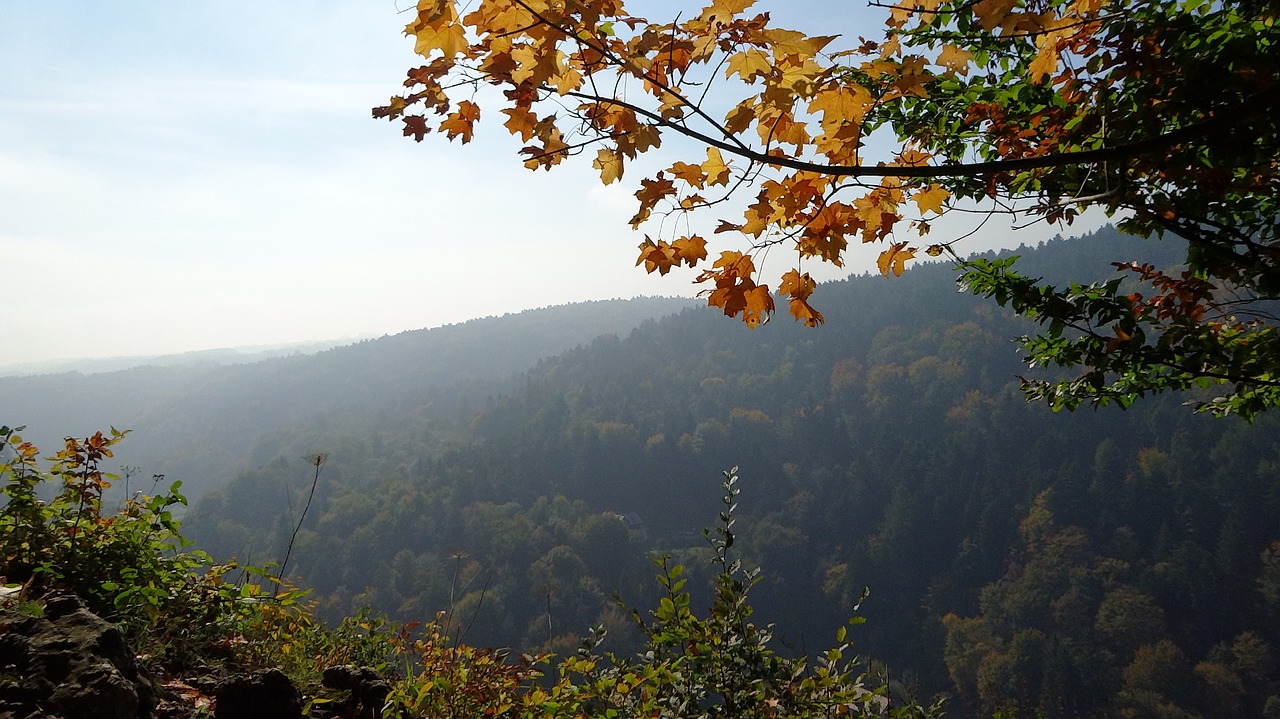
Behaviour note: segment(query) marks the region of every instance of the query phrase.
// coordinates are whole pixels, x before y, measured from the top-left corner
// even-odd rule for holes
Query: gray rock
[[[69,596],[49,599],[42,617],[25,616],[8,609],[0,610],[0,716],[76,719],[145,719],[151,716],[155,703],[154,689],[117,627],[88,611],[77,598]]]

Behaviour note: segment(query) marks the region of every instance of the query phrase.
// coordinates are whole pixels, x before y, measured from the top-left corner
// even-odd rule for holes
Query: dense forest
[[[1272,416],[1252,424],[1193,415],[1177,397],[1153,397],[1135,408],[1055,413],[1023,399],[1016,377],[1027,374],[1010,339],[1029,329],[993,304],[955,293],[950,267],[919,266],[897,281],[858,276],[823,288],[828,324],[817,332],[779,321],[752,332],[709,311],[692,309],[546,357],[507,385],[424,392],[410,372],[387,384],[374,412],[316,411],[255,438],[245,470],[224,487],[204,495],[187,519],[188,534],[212,554],[259,564],[291,556],[286,571],[334,618],[366,605],[400,620],[419,620],[446,609],[451,632],[470,643],[571,652],[588,627],[602,623],[626,646],[628,622],[611,597],[645,605],[655,554],[673,555],[697,574],[710,569],[700,530],[716,521],[721,471],[737,465],[743,478],[736,553],[765,572],[755,597],[759,614],[797,654],[825,644],[867,586],[869,621],[852,635],[857,648],[884,663],[899,690],[922,696],[948,692],[951,716],[1040,711],[1047,716],[1257,716],[1280,711],[1280,528],[1280,434]],[[1021,250],[1023,270],[1049,278],[1086,276],[1141,245],[1108,230]]]

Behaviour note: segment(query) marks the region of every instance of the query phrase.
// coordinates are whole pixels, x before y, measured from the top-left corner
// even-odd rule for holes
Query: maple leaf
[[[754,264],[750,256],[737,251],[727,250],[722,252],[720,257],[713,263],[713,267],[720,270],[743,276],[748,276],[754,272]]]
[[[900,276],[905,270],[905,263],[915,255],[916,248],[907,247],[907,242],[895,243],[881,253],[878,258],[877,265],[882,275],[888,277],[891,272],[895,276]]]
[[[726,115],[724,123],[727,130],[733,133],[742,133],[756,118],[756,102],[754,96],[739,103]]]
[[[719,23],[723,24],[731,20],[733,16],[741,13],[754,4],[756,0],[714,0],[712,5],[703,10],[698,19],[713,26]]]
[[[448,11],[439,15],[430,22],[424,23],[420,20],[407,26],[406,33],[415,36],[414,53],[429,58],[437,51],[447,58],[452,58],[464,52],[468,46],[463,26],[456,22],[457,18],[452,2],[447,2]]]
[[[564,159],[568,145],[563,140],[562,133],[553,125],[552,125],[540,132],[539,137],[543,142],[542,146],[535,145],[527,146],[521,149],[521,154],[528,155],[529,159],[525,160],[524,164],[527,168],[535,170],[540,167],[548,169],[558,164]]]
[[[431,131],[424,117],[415,115],[413,116],[404,116],[403,121],[404,126],[403,133],[405,137],[413,137],[416,141],[421,142],[426,134]]]
[[[464,100],[459,103],[457,111],[449,114],[439,125],[438,131],[446,134],[449,139],[460,136],[464,144],[471,141],[475,122],[480,118],[480,107],[468,100]]]
[[[860,122],[874,101],[870,91],[860,85],[846,85],[818,92],[808,104],[808,111],[812,113],[823,113],[821,123],[825,132],[832,133],[844,124]]]
[[[655,242],[646,235],[644,240],[639,246],[640,254],[635,265],[644,265],[647,273],[658,271],[660,275],[666,275],[672,267],[678,265],[679,261],[675,248],[670,244],[664,241]]]
[[[704,186],[706,178],[706,174],[700,165],[681,162],[676,162],[669,170],[675,177],[683,181],[691,187],[700,188]]]
[[[967,75],[973,56],[971,52],[950,44],[944,44],[936,60],[936,64],[945,67],[953,73]]]
[[[619,180],[622,176],[624,169],[622,156],[610,149],[602,148],[597,151],[597,159],[593,162],[593,166],[600,171],[602,183],[608,185]]]
[[[949,192],[937,184],[931,184],[928,187],[917,192],[911,198],[916,204],[922,214],[930,212],[941,213],[943,204],[950,196]]]
[[[795,269],[791,269],[781,277],[778,293],[802,300],[808,298],[816,287],[816,283],[808,273],[801,274]]]
[[[1019,15],[1012,12],[1014,7],[1018,5],[1018,0],[978,0],[973,7],[973,11],[982,27],[988,31],[1000,28],[1007,33],[1016,23]]]
[[[509,117],[504,125],[512,135],[519,135],[523,142],[528,142],[534,135],[538,120],[536,115],[523,107],[504,108],[501,112]]]
[[[1033,82],[1040,82],[1053,73],[1057,68],[1060,56],[1058,41],[1061,36],[1061,32],[1051,32],[1043,35],[1037,42],[1038,52],[1027,68],[1028,76]]]
[[[767,285],[758,285],[743,290],[743,308],[741,312],[743,321],[752,329],[765,322],[774,310],[774,302]]]
[[[823,315],[809,304],[805,299],[794,298],[789,301],[789,312],[796,320],[804,323],[806,327],[816,327],[825,321]]]
[[[656,204],[663,199],[676,194],[675,184],[660,171],[655,178],[642,180],[640,189],[634,194],[640,202],[640,208],[630,222],[633,228],[647,220]]]
[[[730,175],[729,168],[726,164],[719,149],[713,146],[706,149],[708,160],[701,165],[701,170],[706,173],[707,183],[713,186],[729,184]]]
[[[745,82],[750,83],[754,82],[756,78],[769,75],[773,68],[772,60],[767,54],[753,47],[730,56],[726,64],[725,77],[729,78],[736,74]]]
[[[681,261],[691,267],[695,266],[700,261],[707,258],[706,245],[706,240],[699,236],[695,235],[678,239],[670,244]]]
[[[559,64],[559,71],[554,77],[554,85],[557,91],[561,96],[566,95],[580,88],[583,83],[583,74],[571,65],[565,64]]]

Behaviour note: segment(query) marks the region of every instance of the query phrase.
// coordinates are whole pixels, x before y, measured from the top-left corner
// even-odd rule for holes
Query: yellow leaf
[[[623,158],[613,150],[603,148],[598,150],[597,157],[592,166],[600,171],[602,183],[608,185],[618,180],[622,177],[624,169]]]
[[[713,7],[722,11],[734,14],[740,13],[755,4],[756,0],[714,0]]]
[[[453,58],[468,47],[463,27],[458,21],[454,0],[424,0],[418,4],[418,18],[406,26],[405,33],[415,37],[415,53],[428,58],[436,51],[440,51],[446,58]]]
[[[750,256],[736,251],[722,251],[720,258],[712,266],[726,271],[730,271],[738,275],[747,276],[754,273],[754,264]]]
[[[891,271],[894,276],[900,276],[905,270],[905,262],[914,256],[916,248],[907,247],[907,242],[893,244],[879,255],[877,265],[882,275],[888,277]]]
[[[869,108],[874,102],[872,95],[867,89],[859,85],[848,85],[816,93],[807,106],[810,113],[823,113],[821,124],[825,133],[833,134],[844,124],[861,122]]]
[[[786,56],[794,56],[800,58],[810,58],[816,55],[828,44],[838,36],[808,36],[798,31],[781,29],[771,29],[765,31],[765,35],[773,44],[774,57],[780,60]]]
[[[567,145],[563,140],[562,133],[552,125],[539,138],[545,144],[541,146],[533,145],[522,148],[519,153],[529,156],[523,164],[528,168],[534,171],[540,167],[548,169],[553,166],[558,165],[566,156]]]
[[[560,66],[560,71],[554,78],[554,84],[559,95],[563,96],[578,89],[582,85],[583,75],[571,65],[565,64]]]
[[[739,133],[748,128],[750,124],[755,118],[755,97],[751,97],[744,100],[737,105],[726,115],[724,124],[726,129],[734,133]]]
[[[683,181],[691,187],[700,188],[704,187],[706,178],[706,174],[700,165],[689,164],[682,161],[677,161],[669,169],[672,175]]]
[[[800,97],[808,97],[812,95],[817,84],[818,78],[826,73],[826,69],[812,58],[806,58],[802,64],[789,66],[783,73],[779,85],[790,90]]]
[[[950,193],[937,184],[931,184],[926,188],[917,192],[913,195],[912,199],[917,205],[921,213],[934,212],[941,212],[944,202],[950,197]]]
[[[446,119],[440,123],[438,131],[445,133],[450,140],[461,135],[463,144],[469,142],[472,138],[474,124],[480,117],[480,107],[469,100],[464,100],[459,103],[457,111],[448,115]]]
[[[1028,66],[1028,76],[1034,82],[1040,82],[1051,75],[1057,68],[1060,55],[1057,46],[1059,32],[1050,32],[1038,39],[1039,45],[1037,55]]]
[[[701,165],[701,170],[706,173],[707,179],[707,183],[713,186],[729,184],[730,175],[729,169],[725,162],[719,149],[713,146],[707,147],[707,161]]]
[[[945,67],[952,72],[967,76],[969,69],[969,65],[972,60],[972,53],[953,45],[948,44],[944,44],[942,50],[937,57],[936,64]]]
[[[989,31],[999,27],[1004,28],[1009,27],[1016,22],[1016,16],[1012,11],[1014,7],[1018,5],[1019,0],[979,0],[973,6],[973,10],[983,28]]]
[[[767,54],[756,48],[750,48],[744,51],[731,55],[728,59],[725,74],[727,79],[735,74],[739,75],[743,81],[751,83],[755,78],[768,75],[772,68],[772,61]]]

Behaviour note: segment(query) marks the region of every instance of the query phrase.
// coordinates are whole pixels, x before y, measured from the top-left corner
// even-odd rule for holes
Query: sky
[[[0,279],[5,305],[0,326],[0,366],[60,359],[177,353],[195,350],[375,336],[575,301],[649,295],[694,295],[691,273],[651,276],[634,266],[640,234],[629,230],[637,172],[606,188],[584,156],[549,173],[524,170],[516,153],[520,145],[494,122],[482,123],[474,143],[464,146],[434,136],[419,144],[401,136],[399,125],[371,119],[370,110],[397,91],[407,69],[419,63],[403,31],[410,0],[310,0],[303,2],[133,0],[127,2],[0,0],[0,255]],[[831,32],[831,23],[864,19],[863,3],[761,2],[759,7],[793,15],[790,27]],[[874,268],[864,259],[820,275],[829,278]]]

